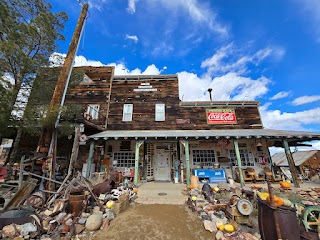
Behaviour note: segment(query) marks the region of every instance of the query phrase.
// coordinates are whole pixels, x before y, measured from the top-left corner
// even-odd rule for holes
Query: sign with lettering
[[[237,122],[236,118],[235,111],[234,109],[208,109],[206,110],[207,122],[209,124],[236,124]]]
[[[176,124],[190,124],[190,119],[176,119]]]

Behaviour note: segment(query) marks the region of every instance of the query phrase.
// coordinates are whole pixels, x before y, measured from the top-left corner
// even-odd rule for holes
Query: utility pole
[[[47,116],[47,120],[54,119],[56,123],[51,123],[44,127],[40,136],[36,152],[41,155],[45,154],[49,156],[51,152],[50,145],[52,141],[52,137],[53,133],[57,127],[60,119],[61,107],[63,106],[68,85],[72,70],[72,69],[79,44],[84,25],[88,10],[88,5],[86,2],[83,6],[70,44],[66,58],[59,75],[58,81],[53,94]]]

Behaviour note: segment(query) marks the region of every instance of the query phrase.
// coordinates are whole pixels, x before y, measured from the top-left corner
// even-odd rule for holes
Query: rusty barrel
[[[258,216],[259,228],[261,236],[263,240],[276,240],[281,239],[286,240],[284,239],[293,240],[300,240],[300,230],[298,220],[296,214],[295,209],[290,207],[284,206],[274,207],[270,206],[268,202],[258,199]]]
[[[74,213],[75,218],[76,217],[80,216],[81,212],[83,211],[85,196],[84,194],[73,194],[69,196],[69,213]]]

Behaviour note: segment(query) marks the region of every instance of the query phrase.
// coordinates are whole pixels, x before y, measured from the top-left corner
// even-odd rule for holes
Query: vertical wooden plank
[[[91,171],[92,160],[94,151],[94,140],[91,140],[90,142],[89,157],[88,155],[87,165],[86,178],[89,179]]]
[[[190,162],[189,147],[189,143],[186,139],[184,142],[185,148],[186,165],[186,174],[187,182],[187,186],[190,186],[191,182],[190,166]]]
[[[287,139],[283,139],[283,146],[285,150],[286,156],[290,169],[292,176],[293,182],[295,187],[298,188],[300,187],[298,181],[297,182],[297,177],[296,170],[294,165],[294,161],[289,147]]]
[[[234,144],[236,155],[238,167],[239,173],[239,175],[241,187],[245,186],[245,184],[242,173],[242,167],[240,154],[238,142],[235,138],[234,140]]]
[[[137,140],[136,142],[135,153],[135,164],[134,181],[134,185],[136,186],[138,185],[138,181],[139,167],[139,152],[140,146],[145,142],[141,140]]]

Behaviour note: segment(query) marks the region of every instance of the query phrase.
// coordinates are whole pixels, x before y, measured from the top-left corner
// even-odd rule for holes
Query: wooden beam
[[[245,184],[242,173],[242,167],[240,154],[238,142],[235,138],[234,140],[234,145],[236,154],[237,162],[239,173],[239,175],[241,187],[245,186]]]
[[[144,142],[143,140],[138,140],[137,142],[136,140],[135,155],[135,163],[134,180],[134,185],[137,186],[138,184],[139,167],[139,150],[141,146]]]
[[[289,166],[292,176],[293,182],[295,187],[298,188],[300,187],[298,182],[297,177],[296,171],[293,158],[291,153],[287,139],[283,139],[283,146],[285,150],[286,155]]]

